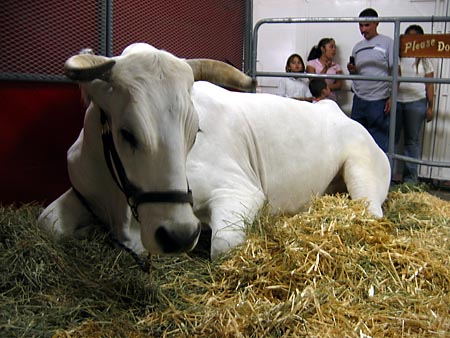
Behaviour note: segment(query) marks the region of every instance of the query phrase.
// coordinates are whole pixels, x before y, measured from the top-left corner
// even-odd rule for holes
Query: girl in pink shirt
[[[307,73],[324,74],[342,74],[342,70],[340,65],[333,62],[333,59],[336,54],[336,47],[335,40],[331,38],[324,38],[319,41],[318,45],[313,47],[309,54],[308,59],[306,70]],[[336,101],[336,96],[335,91],[342,89],[342,80],[332,79],[326,79],[328,86],[331,91],[329,98]]]

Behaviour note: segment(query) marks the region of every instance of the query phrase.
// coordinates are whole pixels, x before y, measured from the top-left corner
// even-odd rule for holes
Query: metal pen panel
[[[392,82],[392,93],[391,98],[392,102],[390,122],[388,156],[392,165],[394,159],[402,160],[429,166],[450,167],[450,163],[446,163],[431,161],[418,160],[414,158],[395,154],[395,139],[396,107],[398,86],[399,82],[403,82],[446,83],[450,83],[450,78],[441,79],[431,78],[418,79],[399,76],[397,71],[393,71],[392,75],[387,77],[351,75],[329,75],[307,74],[282,73],[278,72],[258,72],[256,68],[258,41],[258,32],[262,25],[269,24],[296,24],[319,23],[341,23],[364,22],[386,22],[394,24],[394,62],[393,69],[398,69],[399,64],[400,28],[400,23],[405,22],[446,22],[450,21],[449,17],[442,16],[422,17],[414,16],[412,17],[384,17],[370,18],[348,17],[309,17],[266,18],[259,20],[255,25],[253,32],[250,68],[250,75],[254,80],[258,77],[289,77],[312,78],[319,77],[323,78],[361,80],[378,81],[388,81]]]

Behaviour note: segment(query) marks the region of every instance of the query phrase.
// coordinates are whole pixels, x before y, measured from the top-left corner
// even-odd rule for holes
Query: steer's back
[[[243,185],[247,184],[259,187],[268,198],[271,205],[289,212],[295,212],[302,205],[310,201],[311,195],[322,194],[341,167],[352,147],[373,142],[365,129],[345,115],[334,102],[325,102],[314,104],[294,100],[268,94],[246,94],[227,91],[208,83],[195,83],[193,95],[194,103],[199,114],[201,133],[190,157],[194,162],[211,162],[211,182],[215,179],[239,181]]]

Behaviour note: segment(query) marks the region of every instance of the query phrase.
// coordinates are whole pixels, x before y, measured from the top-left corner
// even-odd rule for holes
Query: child
[[[279,83],[278,91],[278,95],[295,99],[300,100],[312,101],[312,96],[308,87],[308,78],[282,78]],[[292,54],[287,60],[285,68],[286,72],[295,73],[305,73],[305,66],[303,61],[300,55],[296,54]]]
[[[330,95],[331,91],[325,79],[321,78],[313,78],[309,83],[309,89],[313,97],[313,102],[317,102],[324,99],[328,98]]]
[[[342,74],[341,66],[333,61],[337,50],[335,40],[332,38],[323,38],[319,41],[318,45],[313,47],[308,57],[308,61],[306,67],[306,72],[314,74],[329,74],[333,75],[338,74]],[[330,89],[330,94],[328,98],[336,101],[337,99],[335,91],[339,91],[342,87],[343,81],[336,79],[325,79]]]

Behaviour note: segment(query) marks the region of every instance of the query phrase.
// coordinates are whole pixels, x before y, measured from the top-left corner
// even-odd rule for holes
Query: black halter
[[[127,201],[136,220],[139,221],[138,206],[143,203],[189,203],[193,206],[193,200],[192,193],[188,186],[187,192],[177,190],[173,190],[161,192],[144,192],[133,184],[127,177],[125,170],[115,147],[112,134],[107,117],[105,112],[101,109],[100,119],[102,126],[102,134],[103,148],[105,160],[111,175],[113,179],[121,191],[125,194]]]

